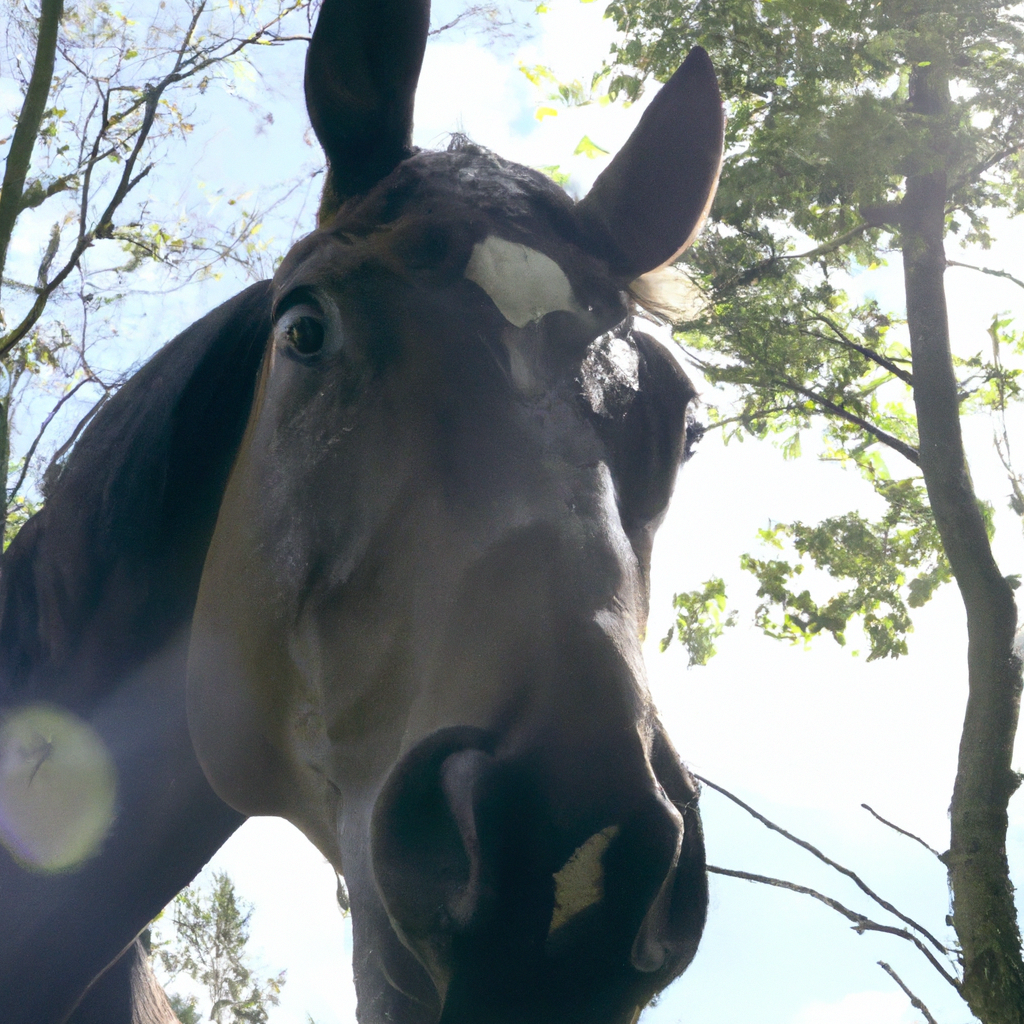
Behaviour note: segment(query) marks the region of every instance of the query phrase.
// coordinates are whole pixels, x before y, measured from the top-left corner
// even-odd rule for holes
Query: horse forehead
[[[332,220],[295,245],[274,277],[279,295],[299,279],[333,275],[388,247],[389,241],[411,220],[469,224],[478,241],[493,234],[547,252],[563,265],[567,262],[567,250],[576,240],[571,214],[573,202],[565,192],[543,175],[473,145],[454,152],[421,153],[409,159],[368,194],[343,206]]]
[[[421,152],[405,161],[358,205],[364,213],[386,220],[406,204],[429,207],[432,203],[461,203],[484,215],[521,222],[528,222],[535,219],[567,221],[573,202],[565,192],[542,173],[500,157],[483,148],[469,144],[446,152]]]

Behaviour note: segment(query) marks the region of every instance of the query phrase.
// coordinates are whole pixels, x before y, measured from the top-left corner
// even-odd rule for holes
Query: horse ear
[[[428,33],[430,0],[324,0],[307,53],[304,83],[308,115],[330,165],[318,219],[322,222],[349,197],[366,192],[411,154],[413,103]]]
[[[708,212],[715,193],[722,157],[725,120],[714,68],[705,50],[696,46],[647,108],[628,140],[574,210],[584,233],[608,260],[612,270],[628,281],[669,263],[692,242]]]

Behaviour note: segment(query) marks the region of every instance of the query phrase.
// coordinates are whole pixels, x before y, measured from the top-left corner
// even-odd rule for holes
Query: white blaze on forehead
[[[464,276],[479,285],[490,297],[504,317],[516,327],[521,328],[552,311],[583,312],[561,267],[547,255],[525,245],[492,235],[475,245]]]

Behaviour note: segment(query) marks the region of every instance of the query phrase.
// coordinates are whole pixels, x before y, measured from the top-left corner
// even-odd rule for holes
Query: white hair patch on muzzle
[[[569,921],[588,908],[604,899],[604,873],[602,859],[610,843],[620,833],[620,827],[614,824],[593,835],[575,850],[563,867],[554,875],[555,887],[555,899],[553,912],[549,927],[549,937]]]
[[[561,267],[547,255],[525,245],[491,235],[475,245],[465,271],[465,277],[480,286],[490,297],[504,317],[517,328],[522,328],[552,311],[583,312],[573,293],[571,284]]]

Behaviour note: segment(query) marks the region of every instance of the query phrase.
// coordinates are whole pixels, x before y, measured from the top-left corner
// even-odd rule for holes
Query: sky
[[[651,688],[677,749],[690,766],[857,871],[873,888],[943,935],[948,902],[944,869],[926,849],[880,825],[860,806],[863,801],[941,851],[948,844],[948,807],[966,690],[965,629],[956,591],[948,586],[917,617],[908,658],[868,664],[825,639],[808,651],[781,646],[749,627],[755,585],[738,570],[741,553],[756,550],[756,531],[773,521],[812,520],[856,508],[873,513],[873,497],[857,476],[811,457],[788,462],[770,445],[752,442],[725,445],[711,433],[681,474],[675,500],[655,546],[647,662]],[[906,1024],[923,1019],[875,961],[888,960],[943,1024],[963,1024],[968,1010],[907,944],[889,936],[856,935],[838,915],[801,895],[713,875],[708,928],[694,964],[643,1017],[645,1024],[855,1024]],[[553,0],[525,40],[490,49],[473,37],[441,36],[428,49],[417,99],[415,142],[438,148],[457,130],[506,157],[534,166],[557,164],[571,175],[570,190],[581,196],[607,161],[572,154],[584,134],[611,153],[626,139],[648,98],[631,107],[592,105],[536,119],[546,99],[518,67],[547,64],[560,79],[588,82],[614,38],[599,1]],[[333,870],[290,824],[257,818],[243,826],[206,869],[229,871],[241,895],[254,904],[251,950],[270,973],[287,968],[287,982],[272,1024],[352,1024],[351,929],[335,904]],[[300,91],[302,53],[295,46],[270,53],[250,89],[275,113],[274,125],[256,137],[246,120],[218,110],[180,160],[182,180],[235,180],[240,188],[290,173],[311,158]],[[709,789],[701,800],[710,863],[799,881],[876,916],[849,881],[830,871]],[[742,624],[724,636],[709,667],[688,669],[678,645],[661,655],[656,644],[669,625],[672,593],[692,589],[714,574],[725,577]],[[964,355],[987,346],[986,328],[994,311],[1020,312],[1022,291],[1005,282],[954,268],[946,276],[954,341]],[[1003,511],[1007,489],[992,449],[990,423],[981,420],[966,425],[974,484],[997,508],[996,556],[1007,574],[1024,569],[1021,522]],[[172,298],[141,316],[138,329],[153,348],[204,311],[198,300],[183,308]],[[862,273],[850,289],[897,310],[902,304],[902,283],[898,266]],[[989,253],[953,257],[1012,270],[1021,265],[1021,224],[1000,226],[1001,241]],[[1019,879],[1024,871],[1024,796],[1011,803],[1010,855]],[[238,286],[229,280],[211,283],[203,299],[210,306]],[[716,401],[715,392],[696,377],[704,401]]]

